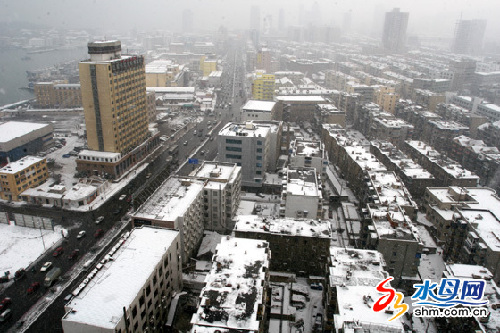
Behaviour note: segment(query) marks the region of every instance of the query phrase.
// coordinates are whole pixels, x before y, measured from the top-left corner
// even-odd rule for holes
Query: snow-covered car
[[[101,223],[104,219],[104,216],[100,216],[96,219],[95,223],[97,224]]]
[[[84,230],[83,230],[79,232],[77,236],[77,239],[81,239],[82,238],[86,235],[86,231]]]
[[[49,270],[50,270],[50,269],[52,266],[52,262],[45,262],[41,268],[40,270],[41,272],[45,272]]]

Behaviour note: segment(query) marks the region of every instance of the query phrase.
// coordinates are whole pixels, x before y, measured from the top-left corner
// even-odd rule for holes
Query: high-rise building
[[[252,6],[250,12],[250,29],[260,31],[260,7],[258,6]]]
[[[79,68],[81,88],[87,134],[87,143],[90,150],[125,154],[145,141],[148,135],[148,118],[146,104],[145,64],[143,56],[121,56],[121,41],[88,42],[89,60],[80,62]]]
[[[186,33],[190,33],[193,32],[193,28],[194,22],[193,13],[191,10],[187,9],[183,11],[182,16],[182,32]]]
[[[386,12],[385,17],[382,40],[383,47],[389,51],[394,52],[399,52],[404,51],[406,40],[406,33],[408,22],[409,16],[409,12],[401,12],[399,8],[394,8],[392,12]]]
[[[482,49],[482,44],[486,27],[487,20],[481,20],[477,19],[475,20],[459,20],[456,25],[455,34],[452,46],[452,52],[456,53],[465,54],[475,55],[480,53]]]

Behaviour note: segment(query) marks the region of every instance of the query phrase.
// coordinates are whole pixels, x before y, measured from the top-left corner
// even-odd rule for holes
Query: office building
[[[399,8],[394,8],[392,12],[385,12],[385,20],[383,30],[382,43],[384,48],[390,52],[401,52],[405,50],[406,40],[406,33],[408,24],[409,14],[408,12],[401,12]]]
[[[179,259],[179,247],[180,239],[178,231],[147,227],[134,229],[120,238],[103,260],[72,293],[74,297],[65,306],[66,313],[62,319],[62,328],[66,333],[89,332],[153,332],[161,331],[166,322],[173,294],[181,290],[182,280]]]
[[[254,120],[263,121],[270,121],[276,118],[276,114],[277,110],[276,106],[276,102],[268,101],[248,100],[242,108],[241,115],[241,122],[250,121],[256,121]]]
[[[253,74],[252,83],[251,90],[252,88],[252,98],[257,100],[261,100],[272,101],[274,97],[275,83],[275,78],[274,74],[267,74],[262,71],[258,71]]]

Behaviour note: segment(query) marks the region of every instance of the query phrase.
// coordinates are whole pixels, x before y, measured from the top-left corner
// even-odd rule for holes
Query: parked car
[[[151,173],[147,173],[146,178],[147,179],[148,179],[153,175]]]
[[[321,283],[311,283],[310,285],[311,289],[316,290],[323,290],[323,287]]]
[[[27,290],[27,294],[32,294],[36,292],[40,287],[40,283],[38,282],[33,282]]]
[[[69,158],[72,156],[68,154],[63,154],[62,157],[65,158]]]
[[[15,280],[19,280],[23,278],[24,276],[25,278],[26,273],[24,269],[19,269],[19,270],[15,272],[14,278]]]
[[[10,320],[10,319],[12,316],[12,310],[10,309],[8,309],[6,310],[0,314],[0,322],[4,322]]]
[[[5,297],[2,301],[1,303],[0,301],[0,312],[1,312],[6,309],[7,309],[7,308],[12,302],[11,298],[7,297]]]
[[[64,252],[63,249],[63,247],[58,247],[53,253],[53,257],[57,257]]]
[[[40,270],[40,272],[45,272],[51,269],[52,267],[52,262],[47,261],[47,262],[44,263]]]
[[[188,141],[184,141],[183,145],[186,146],[188,145]]]
[[[104,219],[104,216],[100,216],[96,219],[95,223],[97,224],[101,223]]]
[[[85,237],[86,233],[86,232],[87,231],[83,230],[79,232],[77,236],[77,239],[81,239],[81,238]]]
[[[79,251],[80,253],[79,249],[75,249],[68,257],[69,260],[75,260],[79,255]]]
[[[120,201],[126,198],[126,195],[124,194],[120,196],[119,199]]]
[[[101,237],[104,233],[103,229],[97,229],[94,235],[95,238],[97,238]]]

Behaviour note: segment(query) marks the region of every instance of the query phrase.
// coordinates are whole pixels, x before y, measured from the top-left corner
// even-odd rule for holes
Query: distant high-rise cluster
[[[482,44],[485,32],[487,20],[481,20],[477,19],[475,20],[459,20],[456,25],[455,34],[452,46],[452,52],[456,53],[465,54],[475,55],[480,53],[482,48]]]
[[[384,48],[389,51],[394,52],[400,52],[404,50],[406,42],[406,33],[408,22],[409,16],[409,12],[401,12],[399,8],[394,8],[392,12],[387,12],[385,15],[385,19],[383,31],[382,42]]]

